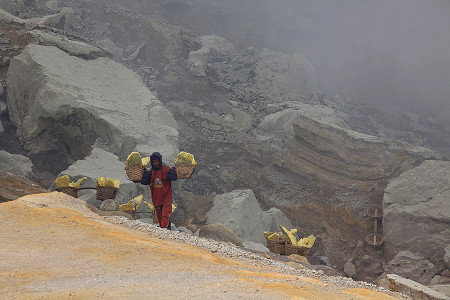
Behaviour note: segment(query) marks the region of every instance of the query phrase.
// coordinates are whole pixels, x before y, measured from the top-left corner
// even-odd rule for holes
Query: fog
[[[320,90],[330,95],[338,94],[342,96],[362,99],[386,108],[401,111],[414,111],[422,115],[434,114],[436,119],[450,123],[450,1],[446,0],[421,1],[417,0],[277,0],[197,0],[185,1],[177,0],[167,1],[114,0],[131,9],[139,9],[140,13],[157,13],[164,16],[171,23],[181,25],[199,34],[218,34],[230,40],[243,52],[247,47],[251,46],[258,50],[265,47],[286,52],[301,52],[314,64],[320,79]]]

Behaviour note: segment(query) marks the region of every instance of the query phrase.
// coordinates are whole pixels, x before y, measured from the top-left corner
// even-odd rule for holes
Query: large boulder
[[[255,72],[255,76],[256,88],[261,92],[281,100],[285,97],[290,96],[302,95],[311,102],[317,102],[318,81],[316,72],[314,68],[304,55],[300,54],[286,54],[272,51],[268,49],[263,49],[258,55],[258,61]]]
[[[408,251],[401,251],[390,261],[385,268],[385,272],[389,274],[391,273],[399,275],[403,277],[420,283],[426,285],[428,285],[438,271],[436,267],[428,260],[419,254]]]
[[[383,230],[386,243],[400,250],[408,250],[420,254],[437,266],[444,268],[444,260],[445,250],[450,243],[450,161],[425,161],[417,167],[405,172],[389,183],[385,190],[383,201]]]
[[[208,57],[212,49],[217,52],[221,54],[232,54],[236,52],[235,48],[233,44],[227,40],[219,36],[212,34],[214,35],[208,35],[200,37],[202,46],[200,49],[193,51],[189,53],[189,62],[193,64],[193,65],[201,70],[202,74],[205,74],[206,69],[208,61]]]
[[[220,223],[229,228],[242,239],[259,243],[266,245],[266,241],[263,234],[264,231],[279,231],[279,224],[292,229],[292,223],[286,218],[280,210],[273,209],[268,212],[263,212],[252,190],[237,190],[229,193],[218,195],[213,199],[213,206],[207,214],[209,224]]]
[[[0,150],[0,169],[8,170],[10,172],[24,176],[28,178],[32,178],[33,176],[32,170],[33,164],[29,158],[18,154],[12,154],[7,152],[3,150]]]
[[[57,48],[34,45],[28,45],[21,54],[13,59],[8,70],[7,88],[8,94],[8,108],[11,120],[16,127],[18,135],[25,148],[45,162],[53,166],[53,170],[58,170],[58,166],[81,159],[90,153],[92,143],[96,141],[102,144],[104,148],[122,158],[126,157],[133,149],[147,155],[156,150],[173,159],[178,151],[178,136],[177,123],[170,113],[148,89],[136,73],[108,58],[99,58],[89,61],[72,56]],[[61,159],[57,161],[47,154],[57,153]]]

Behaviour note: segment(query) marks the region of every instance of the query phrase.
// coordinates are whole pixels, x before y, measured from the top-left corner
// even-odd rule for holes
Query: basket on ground
[[[311,248],[299,246],[297,246],[290,244],[286,244],[286,255],[288,256],[293,254],[297,254],[303,256],[307,256],[309,253],[311,249]]]
[[[287,254],[286,253],[286,244],[284,240],[280,239],[276,240],[271,240],[267,241],[267,245],[269,250],[273,253],[283,255]]]
[[[78,188],[74,187],[60,187],[62,188],[57,188],[56,191],[61,192],[62,192],[75,198],[79,197],[78,196]]]
[[[175,167],[178,179],[187,179],[191,177],[196,166],[196,164],[175,164]]]
[[[116,195],[118,189],[114,187],[106,186],[97,186],[97,188],[96,199],[102,201],[108,199],[114,199]]]
[[[144,171],[144,166],[134,166],[130,167],[126,166],[125,169],[127,176],[130,181],[136,182],[140,182],[142,178]]]

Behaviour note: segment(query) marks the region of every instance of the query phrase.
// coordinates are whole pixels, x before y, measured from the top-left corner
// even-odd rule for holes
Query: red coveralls
[[[171,181],[167,180],[167,175],[170,170],[169,166],[162,165],[159,170],[152,170],[151,175],[150,185],[152,202],[153,202],[160,227],[163,228],[168,228],[172,213],[172,192]]]

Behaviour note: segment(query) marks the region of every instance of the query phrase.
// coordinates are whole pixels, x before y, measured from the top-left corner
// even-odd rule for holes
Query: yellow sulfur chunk
[[[196,162],[194,156],[190,153],[182,151],[183,152],[180,152],[175,160],[175,163],[178,164],[196,164]]]
[[[150,157],[144,157],[146,158],[142,158],[142,164],[143,166],[147,166],[150,162]]]
[[[139,166],[143,165],[142,164],[142,161],[141,156],[139,152],[132,152],[128,157],[125,163],[128,167]]]
[[[280,225],[279,226],[282,231],[285,238],[287,242],[295,246],[297,246],[296,237],[293,235],[297,233],[297,229],[295,229],[287,230],[284,226]]]
[[[316,239],[317,238],[312,235],[309,236],[305,238],[300,239],[297,244],[300,246],[310,248],[314,245]]]
[[[64,176],[59,177],[55,180],[57,188],[68,187],[70,182],[70,179],[68,175],[64,175]]]
[[[129,212],[136,209],[140,205],[141,201],[142,203],[143,195],[141,195],[136,197],[124,204],[119,205],[119,211]]]
[[[149,209],[152,213],[155,211],[154,206],[146,201],[144,201],[144,205],[145,203]]]
[[[71,187],[75,187],[77,188],[88,178],[86,177],[82,177],[84,178],[80,178],[77,182],[73,182],[69,183],[70,188]]]

